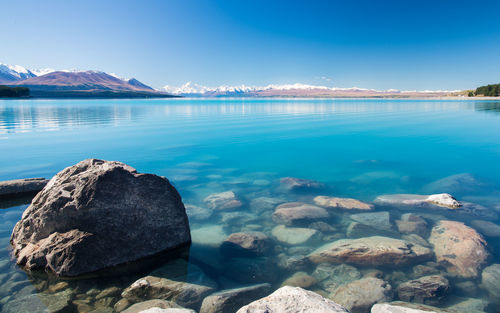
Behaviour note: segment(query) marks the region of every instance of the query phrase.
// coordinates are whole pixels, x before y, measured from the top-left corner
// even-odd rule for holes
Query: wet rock
[[[271,242],[268,236],[261,232],[247,232],[245,233],[234,233],[229,236],[222,244],[220,249],[222,254],[229,256],[245,256],[262,255],[266,253],[270,250],[271,246]]]
[[[386,231],[391,229],[390,216],[389,212],[385,211],[383,212],[363,213],[350,215],[351,219],[362,224],[381,230],[386,230]]]
[[[447,311],[448,310],[455,312],[478,313],[485,313],[486,307],[488,306],[488,302],[482,299],[472,298],[468,298],[464,300],[451,306],[447,307]]]
[[[241,283],[254,283],[273,282],[277,279],[278,275],[277,267],[272,258],[264,257],[257,258],[232,258],[229,263],[224,266],[224,275],[234,281]]]
[[[191,234],[193,244],[197,244],[204,245],[212,247],[219,247],[224,241],[228,236],[228,235],[224,230],[222,226],[218,225],[207,225],[200,228],[194,229]]]
[[[473,281],[467,280],[468,281],[463,281],[454,283],[453,286],[453,293],[458,295],[465,296],[471,296],[473,297],[477,295],[479,289],[478,287]]]
[[[285,177],[280,179],[280,183],[282,187],[289,191],[299,192],[304,191],[308,191],[322,189],[325,187],[322,183],[316,181],[292,177]]]
[[[477,191],[484,188],[485,184],[481,182],[472,175],[467,173],[458,174],[449,176],[438,180],[427,185],[422,189],[426,192],[437,192],[460,193],[469,193]]]
[[[253,212],[258,213],[266,212],[267,211],[272,212],[273,209],[279,204],[285,202],[285,200],[280,198],[264,197],[257,197],[259,198],[252,199],[250,203],[250,207]]]
[[[298,287],[285,286],[277,290],[270,295],[266,297],[251,303],[239,309],[236,313],[260,313],[264,312],[289,313],[303,312],[314,313],[346,313],[350,312],[340,305],[330,300],[324,298],[318,294]]]
[[[403,306],[407,304],[399,301],[388,304],[389,303],[383,303],[375,304],[371,309],[371,313],[439,313],[443,312],[442,310],[428,306],[420,305],[420,309]]]
[[[318,234],[318,231],[314,229],[306,228],[292,227],[288,227],[283,225],[279,225],[272,229],[272,234],[279,242],[290,245],[296,245],[305,243]]]
[[[113,297],[104,297],[99,299],[94,302],[94,306],[97,308],[112,308],[116,301],[117,300]]]
[[[376,203],[384,205],[395,205],[420,206],[427,207],[425,206],[432,205],[453,209],[459,208],[462,204],[454,198],[449,194],[418,195],[416,194],[394,194],[390,195],[383,195],[376,198],[375,201]]]
[[[157,308],[151,308],[144,311],[139,312],[142,313],[197,313],[194,311],[189,309],[181,308],[169,308],[165,309]]]
[[[2,308],[2,313],[36,312],[61,313],[71,312],[72,306],[71,300],[72,296],[71,290],[67,289],[67,290],[54,294],[31,294],[16,298],[7,302]]]
[[[491,300],[496,303],[500,305],[500,264],[494,264],[485,268],[482,273],[482,288],[486,289],[488,293]]]
[[[181,306],[180,306],[175,303],[171,301],[164,300],[158,299],[152,299],[154,300],[150,300],[134,304],[126,309],[121,313],[136,313],[143,312],[146,310],[153,308],[167,309],[170,308],[181,308]],[[119,312],[121,311],[117,310],[115,310]]]
[[[321,221],[319,221],[317,222],[311,223],[308,227],[308,228],[315,229],[323,233],[333,233],[337,231],[337,229],[329,224]]]
[[[248,224],[251,221],[255,220],[256,216],[253,214],[248,213],[244,212],[223,212],[225,213],[221,213],[221,221],[223,224],[242,225]]]
[[[98,300],[107,297],[112,297],[120,295],[120,294],[122,291],[122,289],[117,287],[110,287],[105,289],[98,294],[96,295],[95,299]]]
[[[323,208],[317,206],[304,203],[300,202],[289,202],[277,206],[273,215],[273,219],[276,223],[283,224],[290,226],[297,223],[304,222],[312,222],[316,220],[320,220],[328,217],[328,212]]]
[[[428,231],[428,227],[427,223],[424,219],[417,215],[412,213],[407,213],[402,215],[400,220],[396,220],[396,224],[398,229],[400,233],[407,234],[411,234],[413,233],[421,236],[425,236]]]
[[[351,222],[347,228],[346,232],[346,236],[349,238],[358,238],[367,237],[375,235],[379,235],[383,236],[386,235],[390,235],[390,232],[379,230],[381,229],[376,229],[370,226],[357,222]]]
[[[420,245],[426,247],[431,247],[431,246],[427,240],[416,234],[407,234],[409,235],[405,235],[401,236],[401,238],[408,242],[412,244]]]
[[[471,225],[485,236],[488,237],[500,237],[500,226],[494,223],[488,221],[478,220],[472,220]]]
[[[113,307],[116,312],[121,312],[123,311],[130,306],[130,302],[127,299],[123,298],[121,299],[115,303],[114,307]],[[129,312],[127,313],[131,313],[133,312]],[[159,300],[162,301],[164,300]]]
[[[70,285],[66,282],[62,281],[48,287],[48,292],[51,293],[55,293],[60,291],[68,287]]]
[[[440,272],[436,267],[427,265],[420,264],[413,267],[413,277],[418,278],[425,276],[435,275],[440,273]]]
[[[41,191],[45,187],[48,182],[48,180],[44,178],[28,178],[26,179],[20,179],[5,181],[0,181],[0,199],[4,199],[12,197],[19,197],[28,194],[35,194]]]
[[[194,205],[186,204],[185,207],[186,208],[186,212],[190,220],[197,221],[203,221],[211,217],[213,212],[213,211],[207,208]]]
[[[345,239],[336,241],[330,244],[325,245],[312,252],[309,256],[310,260],[314,263],[342,263],[355,264],[367,266],[401,266],[428,259],[432,256],[432,251],[422,246],[410,244],[402,240],[387,237],[375,236],[356,239]]]
[[[205,198],[204,201],[209,208],[217,211],[222,210],[229,210],[241,207],[242,205],[241,201],[238,199],[233,191],[227,191],[220,193],[212,194]]]
[[[172,301],[183,307],[198,309],[203,299],[217,288],[217,285],[213,282],[203,285],[171,280],[169,279],[152,276],[146,276],[136,281],[122,292],[122,297],[127,299],[131,302],[141,302],[146,300],[159,299]]]
[[[337,208],[347,210],[373,210],[373,205],[355,199],[349,198],[343,198],[323,196],[316,196],[313,201],[316,205],[327,208]]]
[[[316,284],[316,279],[312,276],[309,275],[305,272],[296,272],[290,277],[285,280],[282,284],[282,286],[291,286],[295,287],[308,288]]]
[[[18,264],[29,269],[48,269],[59,275],[74,276],[135,260],[190,243],[190,235],[188,219],[180,196],[173,186],[163,177],[150,174],[141,174],[131,167],[119,162],[89,159],[60,171],[33,200],[14,229],[11,240]]]
[[[265,284],[260,284],[233,289],[220,291],[209,296],[204,299],[199,313],[233,313],[243,306],[268,294],[271,288],[270,284],[264,283]]]
[[[404,194],[394,194],[392,195],[383,195],[376,198],[375,203],[382,205],[394,206],[400,209],[416,209],[439,210],[445,210],[446,213],[460,216],[495,219],[498,217],[498,214],[492,210],[478,204],[463,201],[459,202],[450,195],[448,194],[426,195]]]
[[[402,301],[422,303],[432,305],[439,304],[442,299],[448,294],[450,287],[448,280],[442,276],[436,275],[431,276],[425,276],[415,280],[408,281],[399,285],[397,289],[398,296]]]
[[[473,229],[460,222],[442,220],[432,230],[429,241],[434,247],[434,251],[436,255],[437,261],[447,268],[448,272],[458,275],[465,278],[472,278],[477,277],[481,267],[485,262],[488,256],[486,248],[486,243],[482,237]]]
[[[331,264],[327,263],[322,263],[317,266],[312,275],[317,281],[319,286],[325,290],[333,293],[336,289],[342,285],[352,282],[361,278],[361,274],[355,267],[344,264],[336,265]]]
[[[290,256],[286,254],[282,253],[278,255],[278,262],[277,266],[282,269],[289,272],[300,271],[307,269],[310,265],[311,264],[308,257],[305,255],[292,255]]]
[[[392,288],[390,284],[378,278],[369,277],[354,281],[345,285],[340,286],[335,292],[330,295],[330,298],[334,301],[342,305],[353,313],[362,313],[369,312],[370,309],[374,304],[378,303],[391,301],[393,296]]]

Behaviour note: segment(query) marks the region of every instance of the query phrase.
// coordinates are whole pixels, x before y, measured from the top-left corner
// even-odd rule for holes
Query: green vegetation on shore
[[[29,88],[23,87],[11,87],[3,85],[0,85],[0,98],[12,98],[27,97],[31,94]]]
[[[500,96],[500,84],[492,84],[490,85],[477,87],[475,91],[469,91],[468,95],[469,97],[478,96],[482,96],[495,97]]]

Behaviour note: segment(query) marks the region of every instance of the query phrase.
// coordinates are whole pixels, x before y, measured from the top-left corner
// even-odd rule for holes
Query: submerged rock
[[[214,210],[228,210],[238,208],[242,206],[242,202],[238,199],[233,191],[228,191],[220,193],[212,194],[206,197],[204,201],[208,207]]]
[[[289,272],[306,270],[310,265],[311,263],[306,255],[294,255],[290,256],[283,253],[282,253],[278,255],[278,261],[277,266],[282,269]]]
[[[314,229],[306,228],[292,227],[288,227],[283,225],[279,225],[272,229],[272,235],[280,242],[289,245],[296,245],[305,243],[318,234],[318,231]]]
[[[0,199],[5,199],[11,197],[17,197],[29,194],[34,194],[39,192],[45,187],[48,182],[48,180],[44,178],[28,178],[26,179],[20,179],[5,181],[0,181]]]
[[[224,230],[222,226],[218,225],[207,225],[200,228],[194,229],[191,235],[193,244],[197,244],[204,245],[212,247],[219,247],[224,241],[228,236],[228,235]]]
[[[257,258],[234,258],[229,261],[229,263],[225,264],[224,271],[224,275],[234,281],[241,283],[260,283],[267,282],[272,283],[277,279],[278,275],[277,267],[274,262],[274,258],[264,257]]]
[[[280,179],[280,183],[282,187],[289,191],[303,191],[316,190],[321,189],[325,187],[322,183],[316,181],[292,177],[285,177]]]
[[[405,241],[388,237],[376,236],[356,239],[345,239],[336,241],[330,244],[325,245],[312,252],[309,256],[310,260],[315,263],[342,263],[355,264],[367,266],[401,266],[428,259],[432,256],[432,251],[422,246],[410,244]]]
[[[182,308],[168,308],[164,309],[155,307],[139,312],[140,313],[196,313],[194,310]],[[100,313],[102,312],[97,312],[92,311],[88,313]]]
[[[287,201],[284,201],[286,200],[280,198],[264,197],[257,197],[259,198],[252,199],[250,203],[250,209],[256,213],[262,213],[268,211],[272,212],[275,207],[279,204]]]
[[[171,308],[181,308],[180,306],[175,303],[171,301],[163,300],[159,299],[155,299],[153,300],[149,300],[142,302],[141,302],[134,304],[121,312],[124,313],[140,313],[152,308],[166,309]]]
[[[213,211],[207,208],[201,207],[195,205],[191,205],[187,204],[185,205],[187,216],[188,214],[189,219],[197,221],[202,221],[207,219],[211,217],[213,212]]]
[[[489,237],[500,237],[500,226],[494,223],[488,221],[478,220],[473,220],[471,223],[472,226],[481,232],[484,236]]]
[[[2,306],[2,313],[36,312],[51,313],[63,313],[72,311],[71,305],[72,294],[71,290],[68,289],[54,294],[45,294],[41,293],[35,294],[30,294],[12,299]]]
[[[294,313],[298,312],[317,313],[349,313],[349,311],[340,305],[319,295],[319,294],[296,287],[285,286],[277,290],[268,296],[259,300],[253,302],[239,309],[236,313],[261,313],[266,312],[273,313]]]
[[[437,192],[460,193],[469,193],[477,191],[484,188],[485,184],[476,179],[473,175],[467,173],[457,174],[446,177],[433,182],[423,187],[424,192]]]
[[[442,299],[448,294],[450,287],[448,280],[442,276],[438,275],[434,275],[432,276],[425,276],[415,280],[408,281],[399,285],[397,291],[399,298],[404,301],[421,303],[433,305],[439,304]]]
[[[261,232],[248,232],[244,233],[233,233],[223,242],[221,246],[221,250],[222,254],[230,256],[243,256],[262,255],[269,251],[271,247],[271,241],[268,236]]]
[[[349,238],[357,238],[368,237],[377,235],[382,236],[390,236],[394,234],[390,231],[386,231],[374,228],[370,226],[357,222],[351,222],[347,228],[346,231],[346,236]]]
[[[131,302],[142,302],[146,300],[160,299],[172,301],[181,306],[191,308],[198,309],[205,297],[213,292],[218,286],[213,282],[207,284],[205,279],[205,285],[203,285],[190,283],[152,276],[147,276],[139,279],[123,291],[122,297],[127,299]]]
[[[423,195],[406,194],[395,194],[391,195],[383,195],[376,198],[375,203],[382,205],[395,206],[400,209],[425,209],[434,210],[441,209],[450,214],[457,214],[457,215],[496,219],[498,215],[496,212],[478,204],[462,201],[458,201],[449,194]]]
[[[402,215],[400,220],[396,220],[396,224],[398,229],[400,233],[407,234],[416,234],[421,236],[425,236],[427,234],[428,230],[427,222],[424,219],[417,215],[412,213],[407,213]]]
[[[444,312],[439,309],[427,306],[420,306],[421,309],[407,307],[403,306],[404,302],[397,301],[399,302],[394,302],[389,304],[387,303],[383,303],[375,304],[371,309],[371,313],[439,313]]]
[[[418,195],[416,194],[394,194],[390,195],[383,195],[376,198],[375,201],[376,203],[390,205],[399,205],[420,206],[433,205],[447,208],[451,209],[455,209],[461,206],[461,203],[454,198],[449,194]]]
[[[348,210],[373,210],[373,205],[355,199],[349,198],[343,198],[323,196],[318,196],[313,199],[315,204],[322,207],[331,208],[336,208]]]
[[[256,285],[248,286],[227,290],[220,291],[209,296],[204,299],[200,309],[200,313],[233,313],[243,306],[268,294],[271,288],[269,284],[265,283]]]
[[[187,215],[179,194],[166,178],[150,174],[141,174],[131,167],[119,162],[89,159],[60,171],[34,199],[23,215],[22,220],[17,223],[12,234],[11,241],[18,264],[29,269],[48,269],[59,275],[74,276],[135,260],[187,244],[191,241]]]
[[[308,288],[316,284],[317,280],[312,276],[311,276],[305,272],[296,272],[282,283],[282,286],[291,286],[295,287]]]
[[[392,300],[393,295],[392,288],[390,284],[380,279],[372,277],[368,277],[340,286],[335,292],[330,295],[330,298],[336,302],[342,305],[353,313],[363,313],[368,312],[371,307],[376,303],[387,302]]]
[[[317,206],[304,203],[300,202],[289,202],[277,206],[273,215],[273,219],[276,223],[288,225],[290,226],[297,223],[310,221],[320,220],[328,217],[328,212],[323,208]]]
[[[357,280],[361,278],[361,274],[355,267],[344,264],[336,265],[331,264],[327,263],[322,263],[317,266],[312,275],[318,281],[318,285],[322,287],[325,291],[333,292],[340,286],[351,282]]]
[[[480,268],[485,262],[488,256],[485,240],[473,229],[460,222],[443,220],[438,223],[432,230],[429,241],[434,247],[434,251],[438,262],[442,264],[450,272],[465,278],[473,278],[478,276]]]
[[[350,215],[350,218],[355,221],[374,228],[381,230],[386,230],[386,231],[391,229],[390,216],[389,212],[383,211],[384,212],[363,213]]]
[[[488,293],[491,300],[496,303],[500,305],[500,264],[494,264],[485,268],[482,273],[482,288],[486,289]]]

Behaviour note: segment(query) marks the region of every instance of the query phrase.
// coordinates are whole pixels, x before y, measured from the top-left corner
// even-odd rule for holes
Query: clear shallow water
[[[226,234],[249,229],[262,231],[270,236],[274,226],[270,217],[273,210],[257,215],[250,205],[253,199],[261,197],[279,198],[283,201],[303,201],[311,204],[314,196],[322,194],[354,198],[369,202],[381,194],[408,193],[427,193],[430,183],[451,175],[469,173],[480,183],[439,191],[452,193],[456,198],[482,204],[493,212],[500,209],[500,102],[488,101],[370,100],[212,99],[174,99],[168,100],[44,100],[0,101],[0,180],[30,177],[50,177],[65,167],[87,158],[118,160],[132,165],[139,171],[167,176],[179,190],[185,203],[206,207],[202,200],[211,193],[233,190],[244,205],[235,211],[249,214],[232,219],[216,213],[206,220],[191,218],[191,230],[204,229],[201,237],[216,237],[218,229],[206,228],[218,224]],[[243,283],[268,281],[276,288],[296,271],[277,268],[275,274],[256,278],[249,274],[248,260],[220,258],[219,250],[209,245],[193,244],[188,262],[199,267],[222,289]],[[47,287],[44,276],[33,278],[30,284],[22,283],[28,277],[12,263],[4,265],[0,261],[0,280],[4,288],[0,287],[0,300],[4,305],[15,298],[15,291],[27,292],[27,286],[42,290]],[[328,221],[336,230],[298,248],[281,244],[259,260],[277,262],[281,253],[290,256],[302,254],[322,244],[344,237],[349,217],[340,212]],[[92,279],[69,282],[76,295],[85,294],[96,285],[101,289],[114,285],[124,288],[151,268],[139,269],[137,274],[102,280]],[[288,176],[312,179],[326,184],[329,188],[321,193],[298,194],[283,191],[279,186],[279,178]],[[28,205],[0,209],[0,260],[7,260],[8,252],[5,248],[13,226]],[[446,307],[465,297],[487,298],[484,292],[465,294],[452,286],[462,281],[451,281],[452,291],[438,306]],[[393,269],[384,269],[385,279],[389,281],[395,290],[400,282],[411,279],[412,268],[396,269],[405,274],[398,278]],[[492,256],[488,263],[499,263],[500,247],[498,238],[487,238]],[[392,228],[396,230],[394,222],[404,211],[390,209]],[[242,277],[236,278],[234,274],[224,275],[226,268],[237,268]],[[453,216],[448,218],[470,222],[470,218]],[[299,270],[312,274],[315,268],[311,266]],[[499,307],[491,303],[486,309],[493,312]],[[322,289],[319,283],[308,288],[317,291]],[[95,299],[88,295],[91,306],[97,306]],[[15,282],[22,282],[16,287],[9,287]],[[436,221],[428,220],[430,227]]]

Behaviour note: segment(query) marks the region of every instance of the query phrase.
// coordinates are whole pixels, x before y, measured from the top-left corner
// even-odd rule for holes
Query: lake
[[[439,275],[447,281],[446,292],[431,299],[410,299],[406,302],[423,302],[458,312],[500,312],[500,295],[495,295],[483,282],[482,269],[500,263],[500,235],[493,224],[500,225],[500,102],[475,100],[317,99],[257,99],[253,98],[179,99],[144,100],[0,100],[0,180],[34,177],[51,177],[61,170],[87,158],[121,161],[135,167],[138,171],[166,176],[178,190],[188,208],[193,243],[188,251],[180,251],[178,259],[167,256],[106,276],[66,280],[41,273],[27,274],[9,259],[9,240],[12,229],[28,203],[0,204],[0,304],[4,313],[19,308],[19,299],[42,311],[63,296],[71,302],[64,309],[76,312],[113,312],[113,307],[125,308],[120,293],[139,278],[159,268],[170,278],[190,282],[209,281],[214,291],[258,283],[269,283],[272,290],[279,288],[286,280],[340,301],[338,289],[367,277],[374,277],[387,283],[392,291],[384,293],[385,301],[406,300],[407,296],[401,288],[406,282],[430,275]],[[459,221],[474,229],[485,239],[488,259],[479,266],[477,275],[466,277],[451,270],[446,262],[438,262],[435,256],[399,266],[310,262],[308,256],[315,250],[338,240],[355,240],[373,235],[398,239],[432,249],[431,231],[443,220]],[[280,225],[272,216],[277,206],[291,201],[328,209],[328,217],[296,225]],[[232,232],[264,232],[272,247],[259,255],[251,256],[221,250],[220,245]],[[456,210],[427,203],[423,205],[403,205],[375,200],[383,194],[415,194],[424,195],[447,193],[466,204],[467,210]],[[374,206],[370,212],[325,206],[319,202],[317,196],[353,198]],[[229,210],[212,210],[204,199],[211,194],[232,191],[241,204]],[[285,176],[317,181],[317,188],[293,188],[286,184]],[[418,231],[407,231],[401,225],[411,212],[422,228]],[[105,297],[97,297],[104,290],[112,291]],[[198,311],[200,302],[190,306]]]

